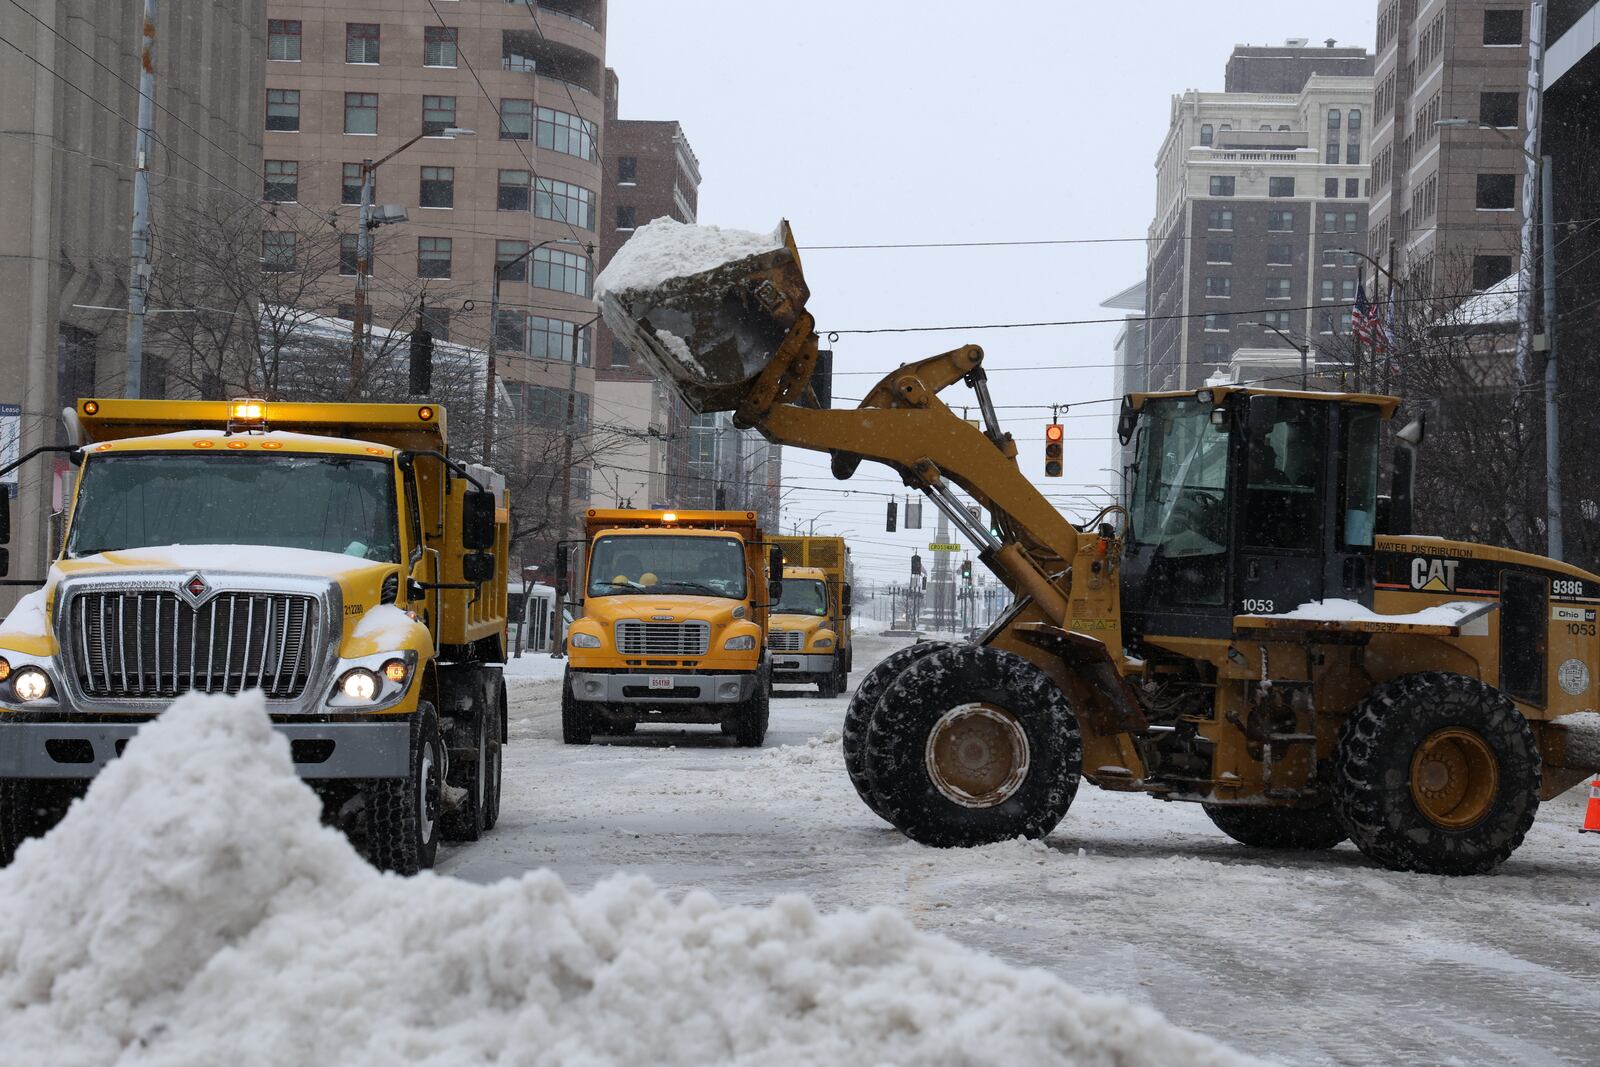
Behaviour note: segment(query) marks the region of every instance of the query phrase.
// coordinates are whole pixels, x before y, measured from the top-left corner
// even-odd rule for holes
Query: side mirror
[[[1121,403],[1117,426],[1117,432],[1121,444],[1127,445],[1133,436],[1137,421],[1138,413],[1133,407],[1128,397],[1124,396]]]
[[[0,548],[0,577],[6,576],[9,572],[9,550],[6,548]]]
[[[0,545],[9,544],[11,527],[9,487],[0,486]]]
[[[845,617],[849,617],[852,612],[852,587],[849,583],[843,584],[842,597],[842,613]]]
[[[495,537],[495,499],[493,494],[485,491],[469,490],[462,497],[462,541],[465,548],[476,551],[494,547]]]
[[[478,551],[466,554],[462,560],[462,574],[465,581],[480,584],[493,578],[495,571],[495,558],[491,553]]]
[[[769,600],[775,602],[782,597],[784,558],[781,546],[774,545],[769,548],[768,577],[768,586]]]

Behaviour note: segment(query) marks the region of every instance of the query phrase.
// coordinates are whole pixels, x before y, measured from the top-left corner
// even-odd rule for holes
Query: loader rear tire
[[[444,781],[445,757],[437,715],[432,705],[424,700],[412,717],[409,768],[407,777],[375,779],[368,783],[366,810],[367,853],[373,866],[408,877],[433,866],[441,833],[441,806]]]
[[[984,646],[962,645],[933,652],[912,663],[889,685],[868,725],[865,766],[885,818],[916,842],[939,847],[971,847],[1020,837],[1043,838],[1055,827],[1071,805],[1081,776],[1082,744],[1077,720],[1064,694],[1044,672],[1021,656]]]
[[[872,667],[859,683],[847,707],[842,726],[842,747],[846,769],[852,784],[863,801],[873,812],[886,820],[867,779],[865,769],[865,748],[868,723],[884,693],[895,679],[915,661],[938,650],[953,647],[948,642],[917,642],[897,650]]]
[[[1249,847],[1290,850],[1323,850],[1332,848],[1346,839],[1346,830],[1330,807],[1254,807],[1220,804],[1202,804],[1206,813],[1217,827],[1234,840]]]
[[[1366,856],[1391,869],[1445,875],[1484,874],[1506,860],[1523,840],[1538,810],[1542,766],[1531,728],[1508,696],[1480,681],[1454,673],[1426,672],[1403,676],[1375,687],[1352,713],[1342,729],[1333,760],[1333,802],[1349,836]]]

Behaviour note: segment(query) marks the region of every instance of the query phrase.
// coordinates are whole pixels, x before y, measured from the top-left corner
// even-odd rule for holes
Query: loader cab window
[[[1354,550],[1371,548],[1373,544],[1378,493],[1379,441],[1379,414],[1374,408],[1350,406],[1342,410],[1342,449],[1343,465],[1340,488],[1340,534],[1344,548]]]
[[[1245,445],[1246,457],[1244,541],[1245,547],[1308,553],[1319,548],[1318,510],[1327,445],[1326,420],[1328,404],[1269,396],[1251,396]]]
[[[1210,423],[1211,406],[1185,398],[1148,402],[1144,411],[1142,438],[1139,445],[1132,511],[1133,537],[1138,543],[1155,546],[1159,555],[1171,558],[1223,555],[1226,550],[1228,433]]]

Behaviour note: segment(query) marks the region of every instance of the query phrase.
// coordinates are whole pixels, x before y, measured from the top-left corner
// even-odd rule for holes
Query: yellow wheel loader
[[[867,805],[913,839],[941,847],[1047,835],[1068,810],[1080,782],[1201,805],[1221,830],[1247,846],[1325,850],[1347,839],[1387,868],[1449,874],[1487,872],[1521,843],[1539,805],[1600,768],[1600,737],[1571,714],[1594,708],[1600,578],[1552,559],[1410,533],[1409,479],[1400,476],[1387,507],[1378,494],[1380,424],[1394,414],[1398,399],[1376,395],[1224,388],[1127,396],[1118,432],[1136,447],[1130,499],[1079,528],[1060,515],[1019,468],[1015,441],[998,426],[979,347],[967,345],[891,370],[852,411],[819,409],[809,385],[818,349],[798,254],[786,223],[767,243],[658,220],[626,244],[597,284],[607,322],[699,411],[725,410],[777,443],[829,452],[836,477],[849,478],[864,458],[885,463],[945,512],[1016,599],[972,644],[920,644],[897,652],[864,676],[847,714],[843,745],[851,778]],[[940,394],[960,381],[974,392],[982,428],[953,413]],[[973,520],[956,488],[993,513],[998,534]]]

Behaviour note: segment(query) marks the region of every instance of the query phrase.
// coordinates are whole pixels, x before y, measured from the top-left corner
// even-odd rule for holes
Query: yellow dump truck
[[[582,607],[567,636],[568,665],[563,683],[563,740],[569,744],[588,744],[594,734],[629,733],[641,722],[719,724],[743,746],[761,746],[768,726],[771,666],[766,647],[769,607],[782,593],[782,552],[765,538],[753,511],[659,511],[590,509],[585,516],[585,544],[573,569]]]
[[[768,643],[772,654],[774,683],[781,684],[815,683],[824,697],[835,698],[846,690],[853,652],[850,627],[851,591],[847,581],[848,551],[843,538],[828,536],[777,536],[771,539],[784,551],[783,594],[773,608]]]
[[[0,862],[7,862],[22,838],[44,832],[144,723],[184,694],[260,691],[277,730],[287,739],[297,771],[322,795],[328,819],[350,831],[376,865],[406,874],[432,865],[440,838],[473,840],[497,822],[506,709],[501,667],[505,659],[508,503],[502,477],[448,457],[445,410],[429,404],[334,404],[86,399],[65,414],[74,444],[37,451],[67,451],[79,467],[61,551],[37,590],[24,597],[0,627]],[[0,528],[10,537],[9,501],[0,493]]]

